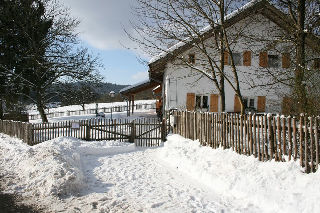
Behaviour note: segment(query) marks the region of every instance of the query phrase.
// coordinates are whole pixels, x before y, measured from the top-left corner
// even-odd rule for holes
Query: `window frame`
[[[242,57],[243,59],[242,53],[238,52],[232,52],[232,56],[234,63],[235,66],[243,66],[243,61]],[[238,57],[240,58],[237,60],[236,61],[234,56],[236,55],[240,55]],[[231,57],[229,57],[228,60],[229,65],[231,65]]]
[[[268,68],[279,68],[280,66],[280,59],[279,55],[273,54],[268,54],[268,58],[267,62],[268,64]]]
[[[207,95],[201,95],[199,94],[195,96],[195,109],[201,110],[202,109],[209,109],[209,96]]]
[[[255,105],[256,101],[256,97],[245,96],[247,97],[243,97],[243,101],[246,108],[252,108],[256,109],[256,103]]]

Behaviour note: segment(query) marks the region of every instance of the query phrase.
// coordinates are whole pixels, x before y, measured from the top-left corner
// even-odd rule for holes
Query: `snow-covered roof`
[[[169,48],[158,55],[152,58],[149,62],[149,64],[153,63],[171,53],[175,50],[183,46],[192,40],[190,37],[189,37],[179,42]],[[226,15],[224,19],[226,20],[230,19],[235,16],[242,12],[244,10],[256,4],[263,0],[252,0],[243,6],[227,15]],[[200,30],[200,34],[203,34],[211,30],[213,26],[209,25]],[[219,23],[219,20],[216,22]]]
[[[160,83],[149,79],[127,87],[120,90],[120,92],[121,94],[126,96],[131,94],[135,94],[146,90],[154,87],[158,86]]]
[[[130,90],[136,87],[142,86],[148,83],[151,83],[151,81],[152,80],[148,79],[144,81],[142,81],[137,83],[124,88],[119,91],[119,93],[122,93]]]

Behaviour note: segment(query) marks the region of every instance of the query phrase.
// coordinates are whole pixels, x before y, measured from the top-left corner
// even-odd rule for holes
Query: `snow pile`
[[[31,147],[23,143],[17,139],[8,140],[7,136],[1,135],[1,139],[6,139],[7,143],[1,143],[1,164],[11,168],[16,168],[12,170],[18,173],[16,178],[20,180],[12,190],[21,191],[27,196],[36,196],[40,198],[46,198],[47,196],[62,197],[70,195],[76,195],[86,187],[86,179],[84,175],[81,163],[81,159],[83,155],[93,155],[117,153],[134,150],[134,144],[125,144],[112,141],[86,142],[74,138],[62,137],[36,145]],[[6,173],[4,176],[12,174]],[[13,184],[9,182],[8,184]]]
[[[202,147],[199,142],[186,139],[178,135],[171,135],[168,139],[163,148],[158,152],[158,156],[168,163],[173,167],[178,169],[184,173],[191,176],[196,180],[205,184],[222,195],[227,196],[231,195],[238,201],[242,202],[246,205],[250,203],[263,209],[267,212],[320,212],[320,205],[317,201],[320,197],[320,186],[319,182],[320,178],[320,171],[313,174],[304,174],[298,162],[292,161],[283,163],[275,162],[260,162],[255,158],[237,154],[230,149],[226,150],[220,149],[213,149],[209,147]]]

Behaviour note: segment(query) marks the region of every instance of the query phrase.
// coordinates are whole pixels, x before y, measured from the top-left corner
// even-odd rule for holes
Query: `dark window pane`
[[[279,56],[277,55],[268,55],[268,67],[275,68],[279,67]]]
[[[203,108],[208,108],[208,96],[203,96]]]
[[[250,99],[250,103],[249,107],[254,108],[254,99]]]
[[[234,61],[235,66],[241,66],[242,64],[241,53],[232,53],[232,57]],[[229,63],[231,66],[231,59],[229,56]]]

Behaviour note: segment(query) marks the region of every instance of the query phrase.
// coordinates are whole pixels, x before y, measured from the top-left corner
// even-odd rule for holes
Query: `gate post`
[[[161,138],[162,142],[166,141],[166,119],[164,119],[162,120],[161,133]]]
[[[131,124],[131,143],[135,143],[135,121],[133,120]]]

